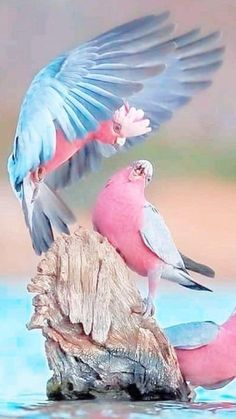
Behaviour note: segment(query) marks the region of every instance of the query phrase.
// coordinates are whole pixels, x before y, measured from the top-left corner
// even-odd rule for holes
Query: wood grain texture
[[[33,299],[34,312],[28,325],[29,329],[40,328],[46,339],[45,348],[48,362],[53,374],[47,385],[47,396],[52,399],[75,399],[101,397],[118,397],[142,400],[164,400],[168,399],[189,400],[189,389],[181,375],[175,353],[153,318],[142,319],[142,299],[122,259],[106,239],[97,233],[81,228],[71,236],[61,235],[38,265],[37,273],[28,286],[28,291],[37,294]]]

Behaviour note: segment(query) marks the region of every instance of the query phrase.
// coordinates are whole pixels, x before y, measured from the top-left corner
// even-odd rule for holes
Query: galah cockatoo
[[[152,164],[146,160],[139,160],[113,175],[99,194],[93,212],[93,223],[95,230],[107,238],[111,244],[115,247],[129,267],[140,275],[148,278],[149,289],[148,296],[145,302],[146,306],[144,310],[145,317],[154,313],[154,306],[153,301],[158,283],[159,278],[163,278],[175,282],[185,287],[195,290],[210,290],[195,282],[188,273],[183,258],[177,249],[174,243],[170,233],[159,211],[150,203],[146,201],[145,194],[145,186],[149,184],[152,179],[153,171]]]
[[[195,322],[180,324],[175,326],[169,327],[164,330],[170,342],[175,348],[178,360],[183,377],[194,387],[200,386],[209,389],[217,389],[223,387],[233,380],[236,376],[236,311],[234,311],[227,321],[220,326],[211,321]]]
[[[103,157],[108,157],[115,153],[118,146],[128,148],[146,138],[152,129],[157,130],[162,122],[170,119],[175,109],[187,103],[196,92],[209,86],[212,73],[219,67],[222,61],[223,48],[215,47],[220,35],[217,31],[201,38],[199,28],[177,37],[172,36],[174,25],[167,22],[169,14],[166,12],[160,15],[152,15],[140,18],[115,28],[58,57],[36,75],[27,92],[22,104],[15,136],[13,151],[9,158],[8,167],[11,184],[21,204],[35,251],[39,254],[48,249],[53,241],[53,226],[60,232],[68,232],[68,224],[74,221],[74,216],[55,192],[58,188],[64,187],[83,176],[88,171],[97,169]]]

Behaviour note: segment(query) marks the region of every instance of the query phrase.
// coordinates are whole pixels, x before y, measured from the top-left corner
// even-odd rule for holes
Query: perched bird
[[[159,279],[162,278],[175,282],[185,287],[195,290],[211,290],[193,281],[186,268],[184,261],[176,247],[169,231],[161,215],[157,209],[145,199],[145,187],[152,180],[153,170],[152,164],[146,160],[140,160],[114,174],[99,194],[93,212],[93,224],[95,229],[109,240],[111,244],[115,247],[129,267],[140,275],[148,278],[149,291],[145,309],[145,316],[153,314],[154,310],[153,298],[154,298]]]
[[[207,389],[217,389],[223,387],[233,380],[236,376],[236,311],[234,311],[227,321],[220,326],[211,321],[195,322],[186,323],[166,328],[165,332],[170,342],[175,348],[182,374],[186,381],[190,382],[191,385],[195,387],[201,386]]]
[[[212,74],[222,63],[223,48],[217,46],[220,33],[216,32],[202,37],[198,28],[175,38],[172,34],[175,25],[167,22],[169,14],[166,12],[156,16],[152,15],[143,17],[119,26],[76,48],[59,56],[35,76],[22,103],[15,136],[13,151],[9,158],[8,167],[11,184],[21,204],[35,251],[39,254],[48,249],[53,241],[52,226],[61,232],[68,232],[68,224],[74,221],[74,216],[58,196],[56,190],[78,180],[88,171],[97,169],[103,157],[108,157],[116,152],[117,146],[127,148],[145,139],[152,129],[157,130],[162,122],[170,119],[175,109],[187,103],[196,92],[209,86]]]

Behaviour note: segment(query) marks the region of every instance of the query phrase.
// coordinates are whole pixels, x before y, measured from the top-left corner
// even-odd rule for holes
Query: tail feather
[[[203,275],[207,277],[215,278],[215,271],[211,268],[206,265],[196,262],[190,258],[180,253],[180,254],[182,258],[186,269]]]
[[[187,272],[169,265],[165,265],[165,266],[162,273],[162,278],[166,279],[173,282],[177,283],[182,286],[193,290],[200,291],[207,291],[212,292],[212,290],[194,281],[191,277]]]
[[[34,184],[28,176],[23,183],[23,189],[22,206],[25,217],[25,220],[30,232],[33,248],[39,256],[42,252],[46,252],[54,241],[54,237],[52,227],[56,228],[59,232],[69,234],[68,224],[75,222],[75,217],[70,209],[66,205],[60,197],[43,182],[40,184],[38,193],[36,198],[34,200]]]
[[[54,237],[51,223],[49,219],[42,209],[39,201],[35,201],[33,214],[32,221],[32,228],[30,229],[30,233],[33,247],[36,253],[36,254],[40,255],[42,252],[46,252],[50,247],[54,241]]]
[[[69,230],[67,224],[75,223],[76,219],[75,216],[58,194],[54,191],[52,191],[46,183],[42,183],[40,186],[39,200],[41,204],[42,208],[44,212],[47,216],[54,227],[59,231],[64,233],[69,234]]]

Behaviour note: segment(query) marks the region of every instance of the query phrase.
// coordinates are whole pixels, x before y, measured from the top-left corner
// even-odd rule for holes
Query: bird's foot
[[[149,296],[143,300],[142,314],[145,319],[151,316],[152,317],[154,315],[155,311],[155,306],[151,297]]]
[[[34,191],[32,197],[31,203],[33,203],[36,199],[39,193],[40,187],[40,183],[43,182],[46,172],[45,168],[41,166],[40,166],[31,174],[31,178],[33,182],[35,187],[34,186]]]
[[[136,109],[135,107],[131,107],[126,103],[115,111],[113,118],[113,128],[114,132],[118,135],[116,143],[121,146],[124,145],[127,137],[133,137],[138,136],[149,133],[151,130],[150,124],[150,120],[144,117],[144,111],[141,109]]]
[[[33,179],[35,183],[39,183],[43,181],[46,173],[46,169],[44,167],[40,166],[33,172],[32,176],[33,174]]]

